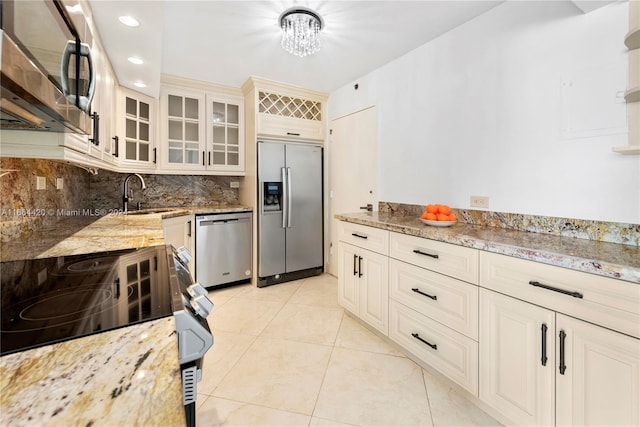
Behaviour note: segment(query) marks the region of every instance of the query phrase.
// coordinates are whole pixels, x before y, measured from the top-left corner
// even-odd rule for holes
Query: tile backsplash
[[[66,163],[47,160],[8,158],[0,158],[0,241],[7,241],[30,235],[32,231],[45,227],[51,227],[66,216],[60,211],[75,211],[105,209],[109,210],[122,209],[123,184],[128,174],[99,170],[97,175],[92,175],[84,169]],[[129,183],[129,189],[133,191],[133,197],[128,206],[134,209],[139,201],[143,208],[158,207],[205,206],[215,207],[224,204],[238,204],[238,188],[231,188],[231,182],[238,181],[239,177],[219,176],[196,176],[156,175],[147,174],[142,175],[147,187],[145,191],[140,191],[140,181],[133,177]],[[36,177],[43,177],[45,181],[45,190],[36,190]],[[62,189],[56,189],[56,178],[62,178]]]

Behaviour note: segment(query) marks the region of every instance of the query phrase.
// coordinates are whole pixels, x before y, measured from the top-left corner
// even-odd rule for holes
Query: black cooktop
[[[146,248],[7,262],[0,263],[1,298],[0,355],[24,350],[171,315],[173,311],[167,251],[165,244]]]

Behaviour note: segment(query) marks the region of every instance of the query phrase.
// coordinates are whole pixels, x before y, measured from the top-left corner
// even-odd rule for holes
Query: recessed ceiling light
[[[123,24],[130,27],[137,27],[140,25],[138,21],[134,18],[131,16],[121,16],[117,19]]]
[[[146,87],[146,84],[142,82],[136,82],[135,81],[134,86],[141,88],[142,88]]]
[[[145,62],[141,59],[136,57],[130,57],[129,56],[128,61],[134,64],[139,65],[143,64]]]

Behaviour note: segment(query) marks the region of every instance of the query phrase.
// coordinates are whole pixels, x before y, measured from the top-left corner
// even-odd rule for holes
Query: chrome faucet
[[[134,174],[129,174],[126,178],[124,182],[123,203],[123,211],[125,214],[128,210],[128,203],[132,198],[129,194],[128,187],[128,183],[131,177],[135,176],[140,179],[141,185],[141,189],[144,190],[146,189],[146,185],[141,175],[136,173],[132,173]]]

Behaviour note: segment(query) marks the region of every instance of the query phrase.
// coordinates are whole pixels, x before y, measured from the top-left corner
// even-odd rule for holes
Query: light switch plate
[[[56,189],[59,190],[63,189],[64,185],[63,182],[64,182],[63,178],[56,178]]]
[[[240,186],[238,181],[231,181],[230,184],[230,188],[239,188]]]

